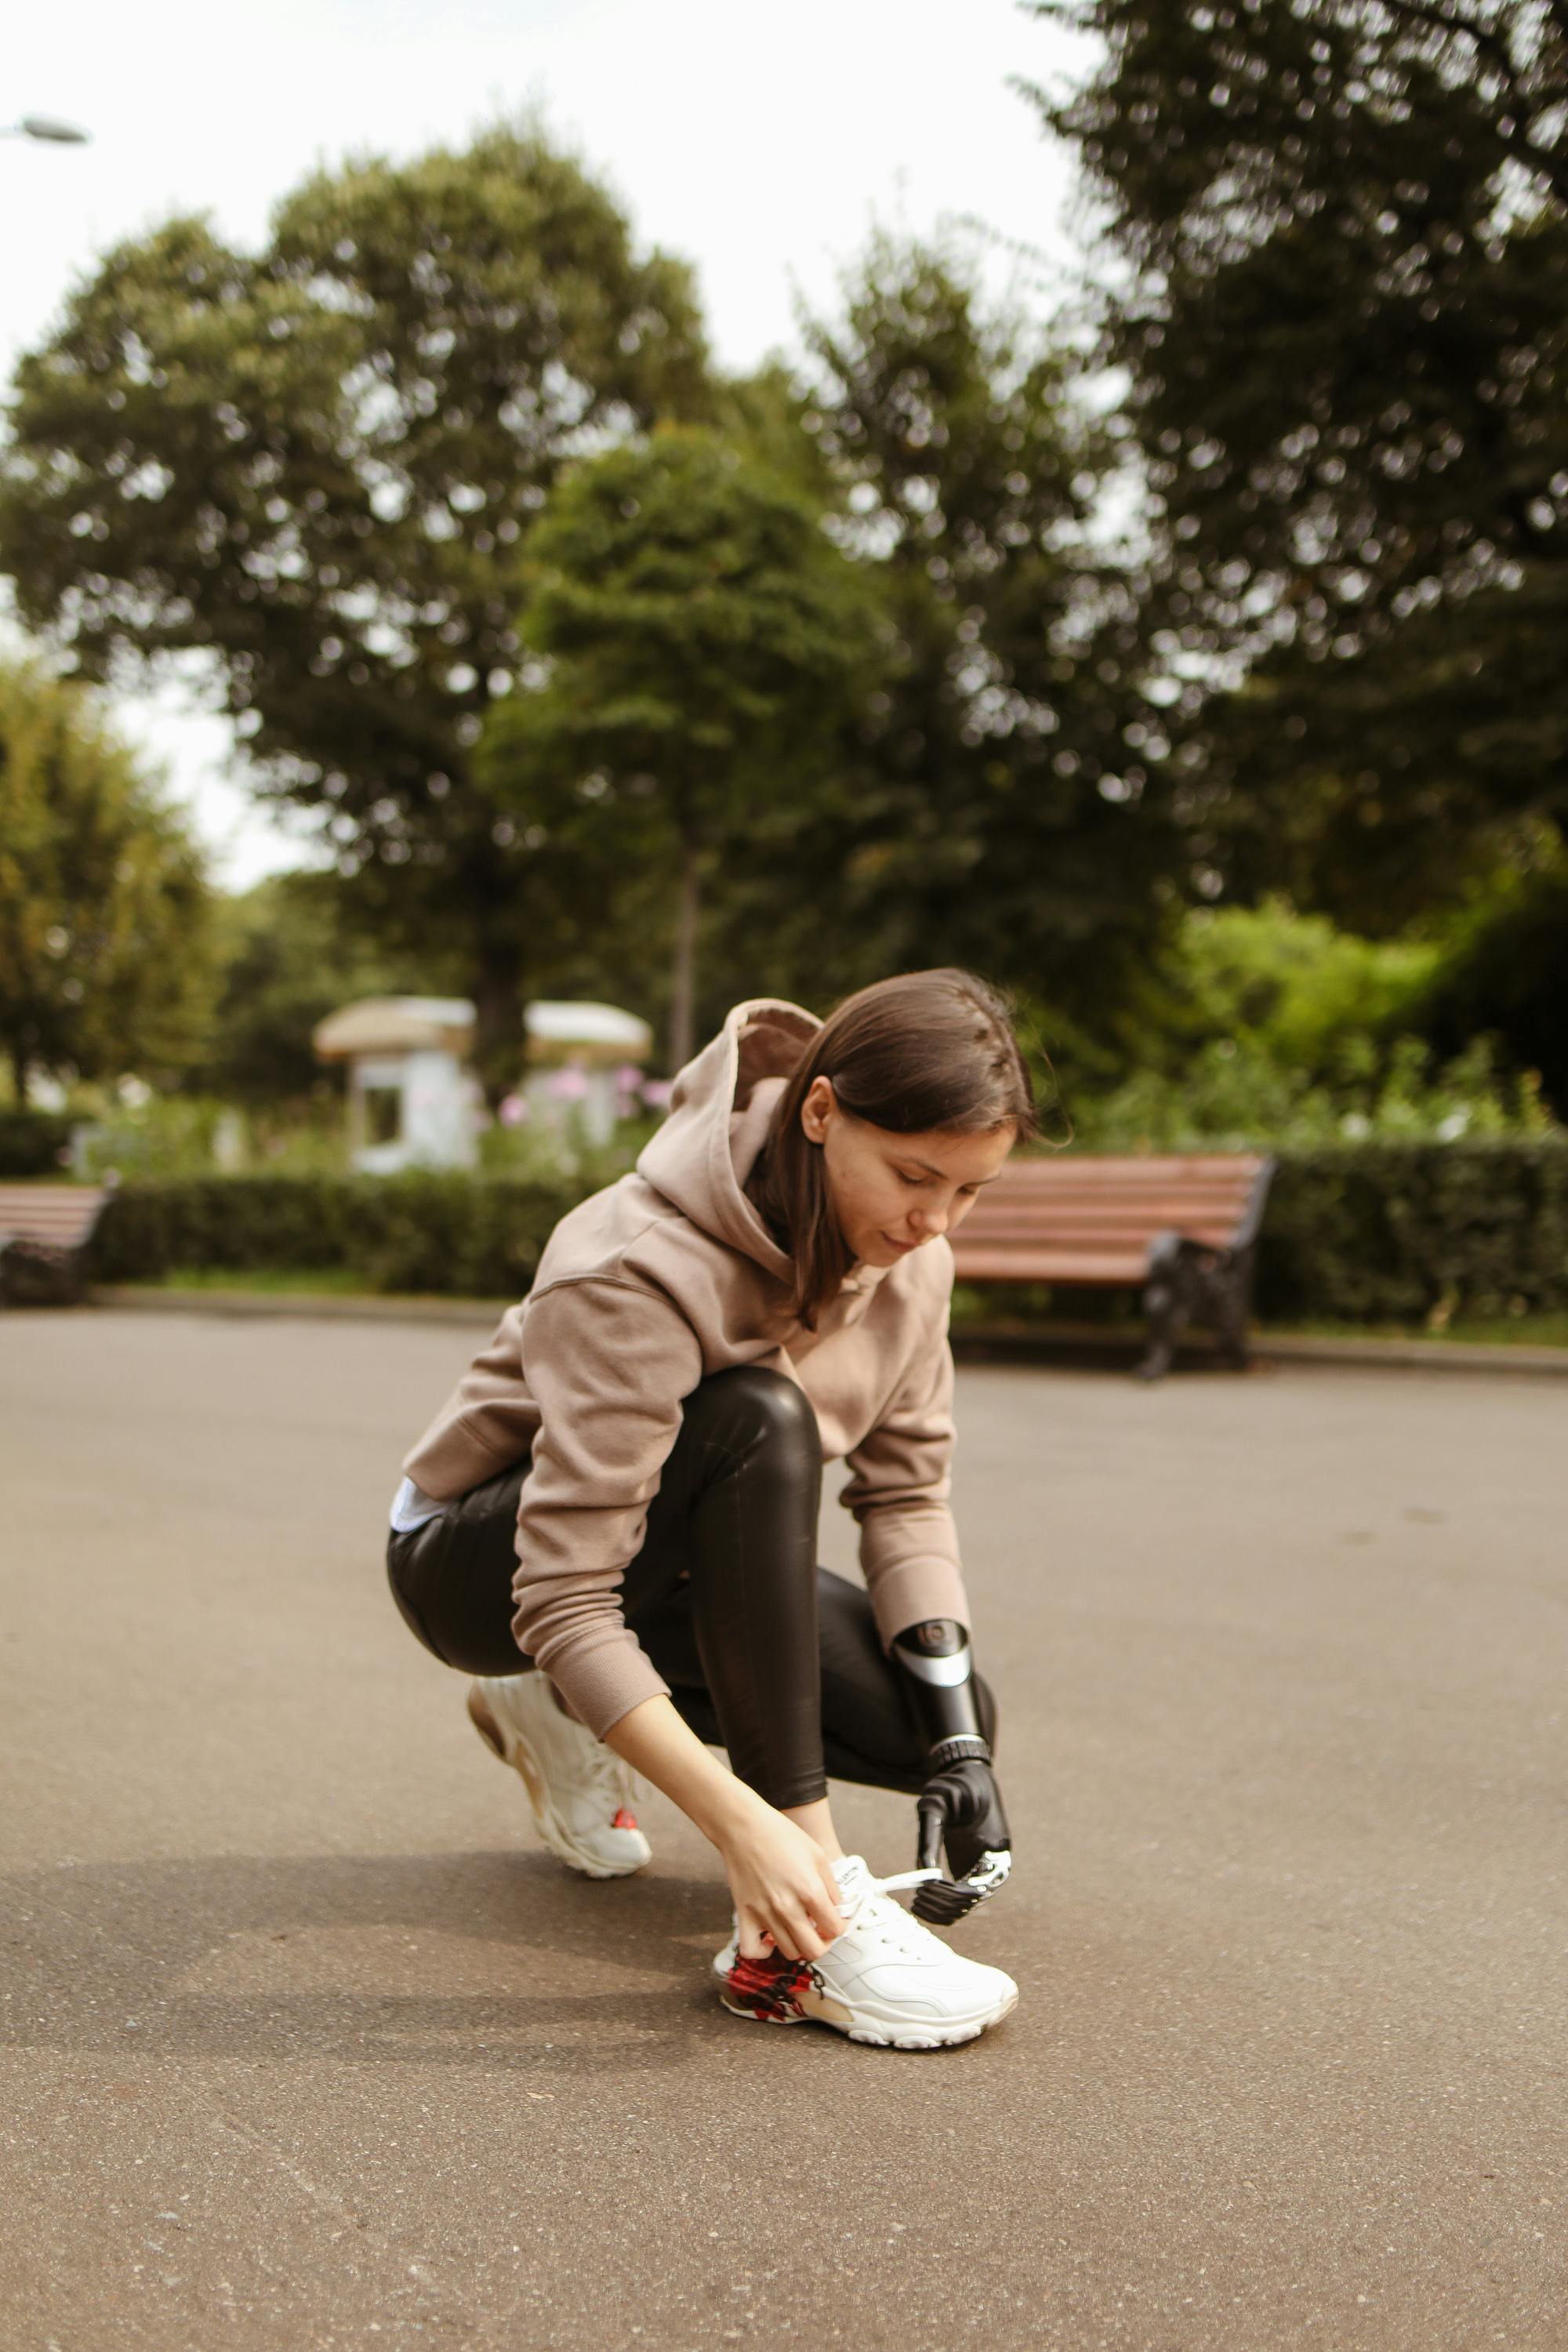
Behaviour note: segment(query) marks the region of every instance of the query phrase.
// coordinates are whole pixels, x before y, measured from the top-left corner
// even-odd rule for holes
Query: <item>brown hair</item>
[[[833,1012],[785,1088],[746,1191],[795,1266],[792,1313],[810,1329],[847,1274],[853,1260],[832,1211],[822,1152],[804,1135],[801,1105],[816,1077],[827,1076],[841,1108],[854,1118],[893,1133],[989,1133],[1010,1122],[1018,1139],[1039,1132],[1033,1089],[1005,999],[988,983],[964,970],[945,968],[893,976],[857,992]]]

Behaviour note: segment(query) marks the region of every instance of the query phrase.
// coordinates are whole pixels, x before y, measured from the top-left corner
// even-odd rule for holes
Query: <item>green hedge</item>
[[[1257,1305],[1265,1319],[1304,1314],[1346,1320],[1415,1322],[1437,1305],[1477,1316],[1568,1307],[1568,1144],[1532,1139],[1444,1143],[1367,1144],[1280,1155],[1265,1216],[1258,1255]]]
[[[0,1109],[0,1178],[23,1179],[60,1176],[69,1145],[72,1123],[68,1118],[29,1110]]]
[[[93,1244],[91,1272],[100,1281],[149,1281],[185,1267],[233,1271],[348,1268],[378,1290],[485,1297],[519,1296],[529,1286],[548,1234],[578,1197],[577,1190],[516,1179],[422,1173],[385,1179],[216,1177],[125,1184],[107,1207]]]
[[[1518,1299],[1531,1312],[1568,1308],[1568,1145],[1533,1141],[1354,1146],[1281,1157],[1260,1237],[1258,1310],[1270,1320],[1305,1314],[1351,1321],[1417,1321],[1443,1301],[1455,1312],[1502,1314]],[[550,1229],[580,1196],[580,1184],[424,1173],[391,1179],[223,1177],[126,1184],[107,1210],[93,1251],[99,1280],[153,1280],[175,1269],[352,1269],[382,1291],[517,1297],[528,1286]]]

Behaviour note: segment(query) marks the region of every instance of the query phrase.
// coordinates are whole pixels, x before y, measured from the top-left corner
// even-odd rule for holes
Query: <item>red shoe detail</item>
[[[739,1957],[728,1974],[728,1991],[758,2019],[768,2021],[782,2021],[805,2015],[797,1994],[813,1975],[810,1964],[771,1954],[759,1959]]]
[[[616,1828],[635,1831],[638,1825],[635,1814],[624,1806],[616,1811],[611,1825]]]

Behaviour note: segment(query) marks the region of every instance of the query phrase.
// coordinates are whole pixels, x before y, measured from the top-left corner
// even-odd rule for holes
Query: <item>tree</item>
[[[1037,11],[1099,37],[1103,62],[1076,93],[1039,102],[1051,127],[1079,143],[1114,258],[1104,355],[1122,366],[1164,555],[1150,622],[1171,661],[1219,692],[1185,743],[1184,797],[1201,846],[1243,893],[1276,883],[1369,929],[1396,927],[1428,903],[1455,897],[1522,826],[1568,818],[1568,705],[1562,658],[1568,612],[1568,12],[1551,0],[1038,0]]]
[[[1277,1069],[1317,1084],[1331,1075],[1348,1043],[1381,1047],[1411,1032],[1413,1013],[1441,960],[1436,944],[1419,939],[1376,940],[1339,930],[1322,915],[1303,915],[1278,897],[1253,907],[1195,908],[1188,912],[1162,976],[1168,992],[1166,1021],[1148,1036],[1139,1063],[1178,1087],[1195,1053],[1215,1044],[1226,1059],[1240,1045]]]
[[[281,873],[214,906],[217,974],[208,1045],[187,1082],[202,1092],[254,1106],[277,1105],[308,1096],[331,1081],[314,1056],[311,1035],[318,1022],[344,1003],[371,995],[458,992],[458,973],[437,959],[389,952],[365,936],[352,902],[358,887],[331,870]],[[513,1070],[521,1057],[514,1045]]]
[[[1568,855],[1543,829],[1533,848],[1478,887],[1445,929],[1437,967],[1409,1025],[1418,1029],[1437,1054],[1452,1056],[1479,1034],[1495,1041],[1512,1071],[1538,1076],[1545,1099],[1562,1125],[1568,1122]]]
[[[1135,581],[1102,513],[1120,461],[1116,442],[1094,422],[1073,352],[1016,320],[986,311],[968,268],[954,255],[879,239],[848,288],[843,320],[812,326],[813,395],[805,418],[845,508],[839,534],[876,581],[895,628],[895,657],[858,730],[861,790],[847,809],[834,858],[845,878],[831,898],[832,954],[805,910],[802,956],[849,984],[902,965],[964,961],[1047,999],[1058,1022],[1086,1021],[1105,1034],[1128,1009],[1151,955],[1179,913],[1188,860],[1163,778],[1163,688],[1140,641]]]
[[[34,665],[0,667],[0,1045],[10,1062],[16,1101],[25,1103],[29,1072],[91,1079],[167,1071],[191,1060],[200,1046],[209,982],[207,890],[199,854],[180,823],[103,721],[90,696]]]
[[[0,563],[15,573],[21,610],[57,635],[86,677],[194,649],[211,657],[216,697],[234,718],[260,790],[315,810],[393,939],[463,953],[479,1008],[481,1061],[515,1062],[528,941],[551,913],[528,897],[528,854],[475,781],[471,751],[490,703],[511,686],[519,656],[515,615],[529,532],[564,460],[663,414],[701,413],[709,399],[702,338],[688,269],[660,255],[635,256],[626,224],[602,188],[535,131],[497,126],[460,153],[439,149],[403,166],[372,159],[313,176],[281,204],[259,254],[231,251],[204,219],[181,218],[110,254],[68,301],[60,329],[20,365],[0,484]]]
[[[670,1030],[671,1066],[689,1059],[694,1039],[697,945],[704,883],[733,856],[789,856],[842,790],[840,757],[849,709],[867,688],[876,649],[864,576],[829,541],[812,501],[710,430],[668,429],[585,462],[561,483],[530,544],[531,593],[518,623],[523,644],[541,664],[541,683],[500,705],[490,723],[486,768],[496,795],[507,794],[540,846],[595,861],[610,892],[621,879],[640,891],[656,874],[674,915]]]

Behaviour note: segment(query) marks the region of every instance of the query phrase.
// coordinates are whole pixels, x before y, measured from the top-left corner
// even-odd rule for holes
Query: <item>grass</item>
[[[189,1292],[230,1292],[271,1295],[373,1296],[373,1286],[359,1274],[349,1268],[281,1269],[184,1268],[173,1270],[160,1282],[125,1286],[141,1289],[167,1289]]]
[[[1420,1324],[1352,1324],[1341,1321],[1299,1319],[1288,1325],[1266,1325],[1258,1328],[1276,1335],[1400,1339],[1493,1345],[1523,1345],[1568,1348],[1568,1313],[1527,1314],[1517,1317],[1456,1318],[1442,1330],[1432,1330]]]
[[[1146,1328],[1141,1307],[1133,1292],[1063,1294],[1058,1305],[1045,1286],[961,1285],[954,1291],[952,1319],[954,1331],[980,1328],[1012,1332],[1102,1333],[1137,1343]],[[1255,1319],[1254,1329],[1272,1337],[1313,1337],[1491,1345],[1568,1347],[1568,1312],[1552,1311],[1512,1316],[1455,1316],[1444,1329],[1433,1329],[1421,1319],[1364,1322],[1307,1316]]]

